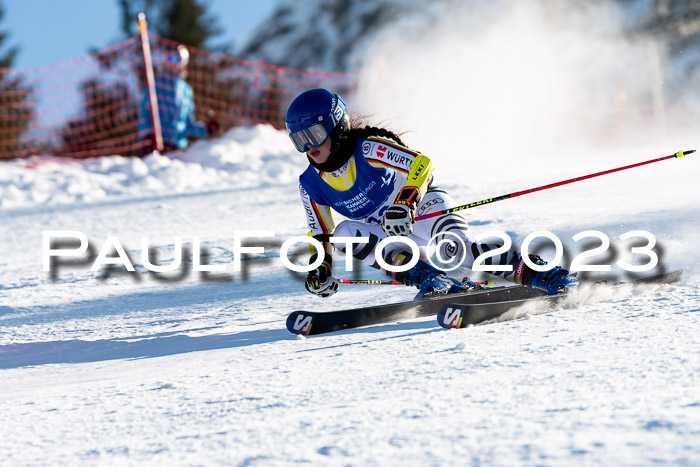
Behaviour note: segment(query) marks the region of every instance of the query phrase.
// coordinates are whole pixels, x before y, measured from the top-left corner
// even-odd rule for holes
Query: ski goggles
[[[185,66],[188,64],[189,59],[187,58],[182,57],[181,55],[177,53],[172,53],[174,54],[169,54],[166,58],[166,64],[170,65]]]
[[[307,128],[291,134],[289,136],[298,152],[306,152],[308,147],[317,147],[323,144],[327,139],[329,135],[327,131],[321,123],[317,123]]]

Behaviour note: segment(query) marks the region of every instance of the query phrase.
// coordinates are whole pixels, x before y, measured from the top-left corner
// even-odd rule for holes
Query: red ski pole
[[[401,282],[397,281],[383,280],[358,280],[342,279],[338,279],[338,284],[368,285],[406,285]],[[485,281],[473,282],[475,284],[484,285],[491,288],[494,284],[494,280],[490,278]]]
[[[634,164],[608,170],[592,174],[574,178],[538,187],[512,193],[471,203],[437,212],[430,213],[416,217],[415,221],[426,219],[446,214],[500,201],[520,196],[527,194],[552,188],[576,182],[600,176],[633,168],[673,158],[683,158],[688,154],[695,152],[695,150],[691,150],[685,151],[681,150],[675,154]]]
[[[338,283],[342,284],[365,285],[404,285],[403,283],[398,281],[382,280],[356,280],[342,279],[338,279]]]

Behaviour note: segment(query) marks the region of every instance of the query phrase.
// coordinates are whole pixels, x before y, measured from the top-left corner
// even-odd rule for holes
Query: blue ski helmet
[[[336,127],[341,133],[348,128],[348,121],[344,101],[336,94],[321,88],[315,88],[304,92],[297,96],[288,107],[285,118],[285,122],[290,138],[298,152],[305,152],[309,146],[317,147],[324,143]]]

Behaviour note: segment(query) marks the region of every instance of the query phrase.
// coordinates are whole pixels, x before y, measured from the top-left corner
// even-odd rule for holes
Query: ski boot
[[[481,286],[470,281],[459,281],[447,276],[444,272],[437,269],[428,263],[420,260],[412,269],[401,273],[397,273],[396,279],[409,286],[416,286],[420,291],[413,300],[436,295],[443,294],[461,293],[482,288]]]
[[[521,258],[516,267],[515,282],[545,291],[549,295],[565,292],[570,288],[579,286],[580,283],[578,279],[568,271],[558,266],[546,271],[535,271],[528,267]],[[540,257],[535,255],[530,255],[531,261],[537,265],[545,265],[548,263]]]

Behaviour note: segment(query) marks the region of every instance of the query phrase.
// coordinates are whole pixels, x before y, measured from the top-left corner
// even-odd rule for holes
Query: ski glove
[[[316,269],[308,272],[305,284],[307,291],[325,298],[335,294],[338,290],[338,281],[332,275],[331,268],[328,263],[324,262]]]
[[[418,188],[406,186],[400,191],[393,205],[387,208],[384,214],[382,225],[383,230],[390,236],[406,236],[412,233],[412,225],[414,221],[415,208],[415,204],[419,194]]]

